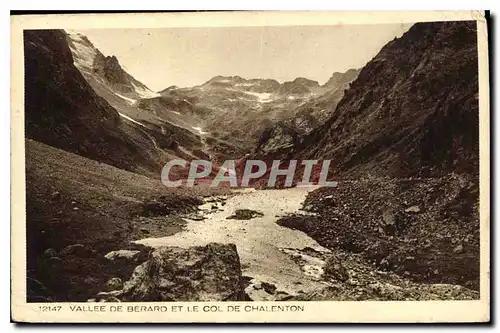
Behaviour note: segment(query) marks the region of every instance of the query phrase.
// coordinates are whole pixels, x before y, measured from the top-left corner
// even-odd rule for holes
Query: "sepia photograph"
[[[70,17],[53,16],[54,24],[19,25],[19,74],[19,106],[13,106],[12,141],[24,150],[12,164],[20,178],[19,201],[12,201],[24,215],[13,215],[12,241],[19,244],[21,260],[12,265],[13,274],[20,271],[12,290],[21,303],[32,306],[41,318],[66,310],[73,314],[113,311],[119,303],[123,316],[145,313],[156,314],[175,311],[176,304],[186,304],[182,310],[207,314],[232,311],[244,314],[285,313],[291,318],[323,304],[423,304],[427,301],[474,301],[489,304],[489,156],[479,150],[489,150],[489,111],[486,24],[483,12],[462,12],[463,19],[428,12],[428,20],[400,12],[399,19],[342,21],[347,16],[331,19],[296,20],[286,24],[265,24],[270,20],[256,20],[257,24],[113,25],[71,24]],[[185,13],[185,18],[244,15],[243,13]],[[318,321],[329,321],[326,313]],[[243,16],[242,24],[253,16]]]

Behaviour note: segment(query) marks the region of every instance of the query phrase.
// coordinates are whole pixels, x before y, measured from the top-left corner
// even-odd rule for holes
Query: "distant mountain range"
[[[105,99],[121,115],[121,119],[133,126],[146,128],[158,141],[162,141],[167,128],[176,133],[169,141],[172,147],[181,147],[181,151],[167,152],[185,157],[185,152],[189,152],[189,156],[208,156],[216,162],[229,158],[238,158],[255,150],[263,133],[283,122],[296,124],[301,133],[307,133],[323,121],[333,109],[342,96],[347,86],[358,74],[360,70],[350,70],[345,73],[334,73],[324,86],[320,86],[318,82],[304,78],[281,83],[271,79],[247,79],[237,76],[217,76],[198,86],[187,88],[170,87],[158,92],[154,92],[123,69],[116,56],[106,56],[92,44],[87,37],[79,33],[68,33],[66,39],[74,60],[74,64],[97,95]],[[132,124],[129,118],[137,122]]]
[[[332,171],[337,177],[384,176],[402,177],[415,176],[437,176],[451,172],[462,172],[475,174],[479,172],[478,74],[476,22],[455,22],[417,23],[400,38],[396,38],[390,42],[361,70],[340,99],[335,109],[324,118],[324,122],[305,135],[290,126],[280,129],[273,128],[262,137],[258,150],[251,158],[275,158],[332,159]],[[331,80],[336,81],[340,76],[335,73]]]

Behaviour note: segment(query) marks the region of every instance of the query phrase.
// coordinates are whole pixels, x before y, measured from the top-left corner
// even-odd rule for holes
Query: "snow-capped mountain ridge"
[[[90,42],[88,38],[82,34],[72,31],[68,33],[68,43],[73,56],[75,66],[76,66],[88,80],[90,76],[98,82],[107,84],[116,93],[121,97],[123,96],[134,99],[151,98],[159,96],[159,94],[154,92],[141,82],[136,79],[124,70],[115,56],[106,56]]]

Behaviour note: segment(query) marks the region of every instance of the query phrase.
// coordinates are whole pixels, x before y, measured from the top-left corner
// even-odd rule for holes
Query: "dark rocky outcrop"
[[[338,186],[334,188],[322,188],[311,193],[304,203],[305,210],[315,215],[296,215],[284,217],[277,221],[280,225],[305,232],[323,246],[330,249],[336,249],[360,255],[367,261],[383,270],[393,272],[420,282],[433,283],[459,284],[475,290],[479,289],[480,239],[479,214],[479,193],[478,178],[465,174],[453,174],[440,178],[406,180],[390,179],[370,179],[355,181],[339,181]],[[420,207],[417,213],[415,206]]]
[[[255,218],[264,216],[265,215],[261,212],[255,210],[245,209],[236,209],[233,215],[227,217],[227,219],[244,220],[249,220]]]
[[[336,173],[365,174],[399,176],[418,175],[425,176],[442,174],[450,171],[478,173],[478,143],[478,71],[476,25],[475,21],[456,22],[433,22],[416,24],[401,37],[390,42],[363,68],[338,105],[335,111],[325,124],[303,139],[303,143],[297,147],[304,157],[333,159]]]
[[[161,168],[161,163],[153,152],[154,148],[147,134],[123,122],[114,108],[105,100],[97,95],[74,65],[66,33],[61,30],[26,30],[24,34],[25,60],[25,129],[26,137],[93,159],[127,170],[145,172],[158,172]]]

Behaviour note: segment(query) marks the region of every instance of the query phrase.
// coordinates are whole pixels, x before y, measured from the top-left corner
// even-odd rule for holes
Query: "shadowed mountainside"
[[[333,159],[332,167],[338,174],[367,174],[383,176],[438,175],[451,171],[477,173],[479,160],[478,72],[476,21],[451,22],[417,23],[400,38],[390,42],[365,66],[339,103],[335,111],[325,124],[303,139],[294,153],[303,157]]]
[[[59,30],[42,30],[38,31],[24,31],[26,85],[25,90],[25,128],[27,137],[74,153],[128,170],[149,174],[160,170],[163,158],[154,146],[147,132],[123,120],[116,111],[107,101],[97,95],[74,66],[71,52],[68,46],[66,33]]]

